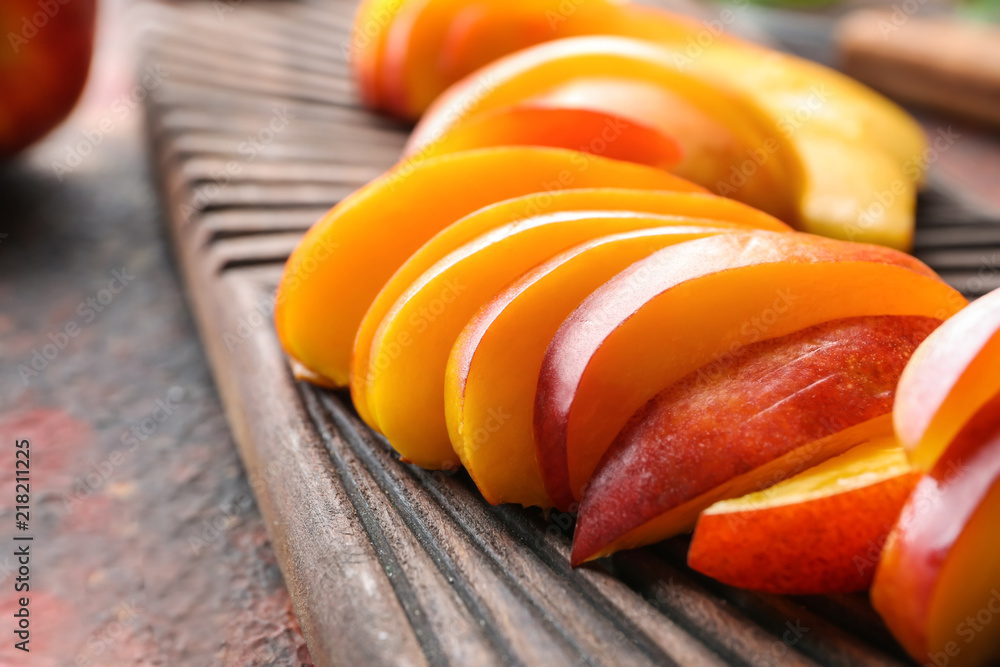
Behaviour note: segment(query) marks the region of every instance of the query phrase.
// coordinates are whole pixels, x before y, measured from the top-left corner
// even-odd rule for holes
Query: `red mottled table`
[[[238,457],[163,235],[142,134],[141,89],[134,88],[132,47],[126,30],[127,12],[124,1],[105,0],[99,54],[84,102],[68,124],[23,158],[0,169],[0,466],[0,665],[287,665],[311,662],[264,527]],[[14,531],[14,438],[31,440],[31,655],[12,648],[15,566],[11,537]],[[55,162],[71,166],[60,183]],[[87,152],[78,163],[70,154]]]

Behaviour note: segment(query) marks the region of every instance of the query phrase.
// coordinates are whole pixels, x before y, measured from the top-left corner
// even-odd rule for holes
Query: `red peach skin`
[[[871,585],[880,550],[920,476],[909,464],[905,453],[893,436],[889,435],[858,446],[763,491],[714,504],[700,515],[688,554],[688,566],[730,585],[777,594],[828,594],[865,590]]]
[[[567,510],[578,500],[598,461],[629,418],[651,398],[686,375],[748,343],[784,335],[830,320],[869,315],[921,315],[944,320],[965,301],[918,260],[887,248],[840,242],[807,235],[758,232],[729,234],[719,238],[700,240],[654,253],[606,283],[579,306],[560,328],[548,349],[539,380],[535,406],[536,443],[547,490],[557,506]]]
[[[899,438],[916,466],[925,470],[930,469],[947,445],[977,410],[1000,390],[1000,290],[996,290],[974,302],[955,315],[922,344],[905,370],[901,379],[894,411],[894,425]]]
[[[1000,655],[1000,532],[997,528],[1000,523],[1000,394],[981,408],[951,443],[929,474],[922,479],[907,503],[883,551],[871,592],[872,602],[896,638],[919,663],[965,666],[992,664]]]
[[[928,317],[876,316],[832,321],[743,348],[731,359],[702,368],[662,392],[631,419],[601,461],[585,492],[574,537],[572,556],[573,565],[623,549],[658,541],[692,529],[699,512],[715,502],[769,486],[860,443],[839,436],[891,412],[895,383],[916,346],[941,322]]]

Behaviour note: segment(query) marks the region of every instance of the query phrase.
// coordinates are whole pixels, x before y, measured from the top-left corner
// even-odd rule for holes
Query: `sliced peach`
[[[275,312],[276,329],[286,352],[309,370],[339,386],[347,385],[352,345],[362,318],[383,285],[413,252],[440,230],[465,215],[493,202],[529,193],[587,187],[623,187],[660,190],[701,190],[696,186],[660,170],[564,150],[521,147],[486,149],[402,164],[338,204],[308,232],[289,259],[278,289]]]
[[[961,428],[986,402],[1000,391],[1000,296],[1000,290],[996,290],[972,303],[948,321],[919,348],[904,373],[899,386],[894,413],[894,424],[900,440],[908,450],[915,465],[924,470],[930,469]]]
[[[561,327],[547,351],[536,398],[535,419],[536,442],[548,492],[559,507],[568,508],[582,497],[582,491],[601,457],[629,418],[657,393],[715,359],[728,359],[745,344],[786,335],[829,320],[868,315],[920,315],[943,319],[955,312],[964,300],[918,260],[887,248],[840,242],[807,235],[758,232],[729,234],[658,251],[624,271],[587,298]]]
[[[478,115],[420,151],[423,157],[494,146],[523,145],[577,148],[608,157],[668,169],[679,161],[683,152],[677,140],[631,117],[626,119],[618,115],[590,109],[553,108],[531,103]]]
[[[590,111],[618,120],[593,135],[591,125],[565,126],[560,133],[544,138],[546,144],[565,142],[562,146],[601,154],[614,148],[619,136],[631,138],[625,127],[660,133],[661,141],[679,141],[683,157],[670,167],[672,172],[747,203],[794,223],[802,173],[797,154],[775,122],[744,96],[721,84],[706,82],[679,69],[670,53],[644,41],[610,37],[584,37],[546,43],[501,59],[453,87],[438,99],[411,135],[406,152],[412,155],[432,154],[454,144],[461,146],[474,138],[487,145],[507,141],[524,145],[539,133],[528,122],[533,117],[516,111],[521,106]],[[483,114],[493,114],[493,121],[480,120],[476,127],[461,130],[461,138],[451,141],[450,135]],[[567,123],[577,116],[567,113]]]
[[[871,593],[872,602],[898,640],[917,661],[930,664],[967,666],[991,664],[1000,657],[1000,546],[1000,531],[996,530],[1000,516],[1000,394],[981,407],[914,490],[886,544],[877,569]]]
[[[386,52],[383,75],[389,103],[385,107],[402,118],[415,119],[452,83],[503,56],[536,44],[566,37],[595,34],[647,36],[682,45],[705,30],[703,26],[686,17],[651,11],[623,11],[619,3],[606,0],[590,0],[568,4],[563,0],[422,0],[416,9],[408,7],[406,17],[391,25],[390,45]]]
[[[397,14],[360,11],[356,26],[381,27],[375,36],[392,44],[378,61],[390,104],[381,104],[403,118],[415,119],[450,85],[503,56],[545,41],[587,35],[611,35],[648,41],[668,50],[675,65],[700,77],[716,80],[743,90],[780,122],[783,133],[794,134],[803,129],[825,132],[886,151],[900,167],[909,165],[908,180],[921,181],[923,167],[921,155],[926,145],[920,126],[894,103],[849,77],[813,62],[743,42],[725,34],[722,21],[702,23],[655,8],[600,0],[568,4],[561,0],[498,0],[471,2],[467,0],[397,0],[392,3],[368,2],[372,6],[396,4]],[[369,68],[357,68],[363,89],[376,74]]]
[[[445,419],[444,398],[444,377],[449,354],[459,334],[478,309],[508,284],[543,261],[578,244],[603,235],[676,224],[679,220],[647,214],[568,212],[530,218],[498,228],[456,250],[423,274],[397,301],[381,323],[373,341],[368,371],[368,405],[380,429],[404,459],[426,468],[450,468],[460,461],[451,445]],[[712,226],[677,226],[674,230],[679,241],[730,231],[737,226],[716,221],[701,221]]]
[[[387,105],[384,87],[385,56],[390,26],[412,21],[406,15],[414,12],[418,3],[411,0],[362,0],[355,14],[350,40],[346,48],[348,60],[350,64],[363,101],[369,107],[377,109],[386,109]]]
[[[672,44],[663,45],[693,74],[736,87],[779,122],[783,132],[791,138],[803,133],[820,133],[867,145],[887,154],[901,167],[906,167],[908,182],[920,182],[925,164],[924,152],[926,145],[924,131],[914,118],[886,97],[843,73],[802,58],[749,44],[718,40],[694,57]]]
[[[837,319],[744,347],[732,359],[702,367],[664,390],[633,416],[602,459],[585,491],[575,532],[572,558],[574,565],[621,550],[658,541],[692,530],[699,513],[717,501],[767,487],[869,439],[873,422],[887,432],[894,388],[910,354],[940,322],[935,318],[885,315]]]
[[[790,60],[775,54],[739,78],[732,76],[734,53],[746,56],[739,66],[744,71],[761,57],[749,47],[719,46],[715,56],[695,59],[696,65],[680,66],[684,53],[632,39],[592,37],[549,42],[504,58],[449,89],[430,109],[412,135],[407,151],[417,154],[439,154],[455,148],[509,144],[560,145],[652,164],[660,155],[654,150],[637,151],[632,145],[636,134],[659,133],[660,142],[679,141],[683,158],[668,167],[672,172],[774,214],[807,231],[848,240],[864,240],[902,249],[911,247],[916,190],[921,178],[922,135],[907,140],[916,124],[888,102],[884,113],[874,113],[879,105],[832,74],[830,86],[806,82]],[[565,119],[558,131],[542,135],[535,122],[556,123],[560,111]],[[879,143],[886,137],[915,151],[905,157]],[[580,111],[603,115],[616,123],[595,128],[595,118]],[[841,108],[849,122],[829,114],[829,107]],[[769,94],[747,85],[746,80],[760,81]],[[854,94],[852,101],[841,100],[836,93]]]
[[[367,311],[356,336],[351,364],[351,391],[355,406],[360,416],[373,427],[378,428],[367,404],[367,373],[372,342],[377,328],[394,303],[419,276],[448,254],[477,237],[497,227],[522,219],[542,214],[572,211],[612,211],[646,213],[734,222],[748,227],[788,232],[788,227],[773,217],[735,201],[700,192],[675,192],[613,188],[594,188],[535,193],[493,204],[473,213],[445,228],[425,244],[402,265],[385,285]]]
[[[858,446],[767,489],[711,505],[699,517],[688,555],[688,566],[730,585],[777,594],[801,595],[839,593],[864,590],[870,586],[880,549],[920,475],[911,468],[904,451],[893,436],[889,435]]]
[[[507,502],[551,507],[535,454],[532,421],[534,394],[546,348],[563,321],[588,294],[632,263],[661,248],[689,238],[689,234],[678,234],[675,230],[655,228],[602,237],[580,245],[539,265],[511,284],[481,308],[461,332],[450,354],[445,375],[445,414],[451,445],[487,500],[494,504]]]
[[[873,151],[871,144],[828,133],[802,129],[795,134],[795,143],[805,174],[804,184],[799,201],[799,217],[801,228],[820,235],[851,241],[862,241],[907,250],[912,247],[918,180],[885,151]]]

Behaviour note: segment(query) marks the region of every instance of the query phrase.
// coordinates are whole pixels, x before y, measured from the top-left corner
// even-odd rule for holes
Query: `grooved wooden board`
[[[357,106],[343,54],[354,3],[344,0],[307,5],[284,2],[230,3],[231,11],[219,12],[219,3],[142,3],[138,15],[147,48],[147,65],[164,69],[163,83],[148,91],[148,131],[177,258],[240,450],[316,664],[482,665],[499,664],[674,665],[896,665],[908,662],[861,595],[788,599],[730,589],[689,571],[684,564],[685,539],[675,540],[572,571],[568,566],[572,516],[486,504],[465,474],[433,473],[400,463],[388,445],[356,419],[347,394],[324,391],[293,381],[269,319],[281,265],[303,231],[331,205],[395,162],[407,129]],[[974,295],[1000,285],[993,253],[1000,253],[1000,226],[934,188],[922,199],[918,252],[962,290]],[[985,160],[995,168],[1000,161],[991,153]]]

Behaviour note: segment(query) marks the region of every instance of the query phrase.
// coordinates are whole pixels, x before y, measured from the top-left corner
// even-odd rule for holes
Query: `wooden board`
[[[147,95],[148,135],[178,263],[248,473],[316,664],[385,665],[722,665],[899,665],[908,661],[867,604],[865,595],[789,599],[734,590],[700,576],[684,567],[684,539],[626,553],[574,571],[568,565],[572,516],[486,504],[465,474],[432,473],[401,463],[386,442],[359,422],[346,395],[294,382],[272,330],[271,306],[282,263],[300,235],[327,208],[394,162],[405,139],[406,128],[363,111],[356,103],[343,54],[354,3],[334,0],[310,5],[282,2],[144,3],[137,16],[147,54],[145,64],[166,73]],[[923,200],[918,250],[966,293],[980,293],[999,284],[998,274],[981,271],[982,258],[1000,250],[1000,228],[938,188]]]

